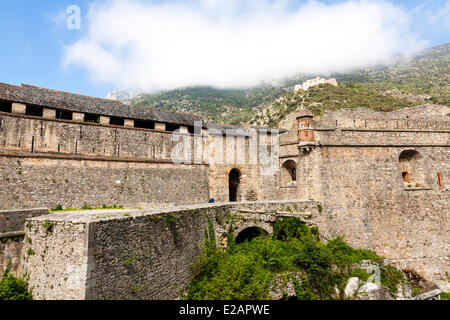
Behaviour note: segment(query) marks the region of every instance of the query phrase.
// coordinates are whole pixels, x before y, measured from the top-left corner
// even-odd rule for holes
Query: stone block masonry
[[[183,165],[172,164],[170,154],[174,145],[171,134],[167,132],[119,128],[111,126],[94,124],[77,124],[70,121],[39,119],[35,117],[23,116],[0,115],[0,178],[3,186],[0,190],[0,209],[45,207],[52,208],[59,204],[65,207],[81,207],[85,205],[96,207],[118,205],[137,207],[141,204],[164,203],[182,204],[205,203],[209,200],[208,173],[207,164]]]
[[[121,103],[24,85],[20,87],[0,84],[0,209],[48,207],[96,207],[118,205],[135,208],[152,208],[156,205],[205,203],[213,197],[216,201],[248,201],[282,199],[313,199],[323,204],[323,213],[312,220],[326,237],[345,235],[352,246],[374,250],[402,267],[414,269],[429,280],[448,284],[449,261],[450,119],[450,107],[427,105],[391,112],[377,112],[360,108],[327,112],[318,119],[302,110],[298,122],[288,126],[292,130],[275,134],[247,134],[243,128],[202,123],[202,117],[141,107],[126,106]],[[66,214],[51,215],[53,223],[42,230],[45,219],[35,218],[38,225],[27,231],[31,240],[24,248],[38,296],[62,299],[159,298],[174,298],[191,275],[187,266],[195,255],[208,219],[214,216],[214,205],[184,209],[172,209],[168,211],[118,212],[114,215]],[[21,245],[8,242],[0,249],[17,257]],[[270,209],[247,208],[249,220]],[[203,135],[199,140],[191,132],[200,121]],[[180,151],[183,161],[172,161],[172,151]],[[166,225],[170,214],[177,216],[175,227]],[[221,244],[228,230],[220,230]],[[267,220],[259,225],[270,232]],[[238,129],[227,139],[223,139],[231,129]],[[201,152],[191,152],[196,145],[203,147]],[[146,281],[143,288],[139,278]],[[184,140],[180,150],[178,141]],[[179,127],[183,132],[174,133]]]
[[[25,220],[29,218],[45,215],[49,213],[47,209],[33,209],[27,210],[21,209],[23,210],[14,210],[0,211],[0,274],[4,271],[8,263],[11,262],[11,273],[17,273],[19,268],[20,258],[25,232]]]
[[[103,118],[103,124],[89,123],[82,122],[84,118],[79,118],[80,124],[73,121],[53,119],[39,118],[24,115],[2,114],[0,116],[0,154],[20,153],[25,155],[32,154],[42,154],[50,156],[62,155],[71,156],[79,156],[136,160],[154,162],[164,160],[168,163],[175,141],[171,132],[163,132],[147,129],[140,129],[129,127],[121,127],[106,125]]]
[[[80,208],[85,205],[95,207],[118,205],[129,207],[135,207],[146,204],[161,203],[183,204],[188,203],[208,203],[209,197],[207,170],[205,166],[197,165],[176,166],[171,164],[139,163],[129,162],[85,161],[76,160],[0,157],[0,178],[2,185],[0,192],[0,208],[13,208],[19,206],[25,208],[32,208],[38,206],[53,208],[59,204],[65,207]]]
[[[313,180],[310,185],[299,185],[299,193],[307,193],[313,198],[324,203],[326,218],[322,230],[328,236],[335,234],[344,234],[351,245],[355,247],[371,249],[394,262],[400,267],[413,269],[429,280],[443,286],[448,286],[446,274],[450,273],[450,255],[449,238],[450,224],[449,215],[450,209],[449,182],[445,181],[445,188],[440,189],[436,176],[436,172],[450,173],[450,165],[448,147],[431,147],[413,148],[423,158],[422,178],[418,187],[405,183],[402,178],[402,171],[399,157],[402,151],[409,148],[393,147],[345,147],[319,147],[305,157],[312,162],[317,171],[309,171],[308,177]],[[300,162],[302,166],[307,166],[306,158]]]
[[[30,219],[27,224],[26,235],[32,241],[25,244],[22,253],[24,261],[22,272],[29,274],[29,281],[35,299],[58,300],[70,299],[77,300],[87,299],[104,300],[124,299],[155,300],[179,298],[181,290],[185,288],[194,276],[191,266],[200,252],[203,244],[205,231],[211,221],[215,227],[217,242],[221,244],[221,238],[228,233],[224,222],[230,214],[243,216],[233,225],[238,231],[251,226],[261,227],[274,221],[278,217],[299,215],[311,218],[318,214],[317,203],[310,201],[291,200],[250,203],[194,205],[183,207],[147,210],[105,210],[82,212],[55,213],[49,216]]]

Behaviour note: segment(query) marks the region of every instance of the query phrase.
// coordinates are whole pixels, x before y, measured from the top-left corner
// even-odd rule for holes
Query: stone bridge
[[[309,224],[316,224],[320,219],[322,208],[316,201],[289,200],[284,201],[250,202],[219,204],[195,205],[160,209],[130,210],[103,210],[55,213],[29,219],[26,223],[20,266],[21,273],[28,273],[30,285],[35,299],[157,299],[176,299],[194,276],[194,272],[191,267],[200,253],[205,237],[205,232],[212,222],[215,233],[216,241],[220,247],[226,247],[228,236],[231,231],[235,238],[250,230],[261,229],[270,235],[273,230],[273,223],[278,219],[285,217],[296,217]]]
[[[320,204],[314,201],[295,201],[278,201],[243,203],[232,205],[229,210],[226,223],[216,225],[215,229],[217,238],[222,248],[226,248],[229,232],[231,231],[235,240],[237,240],[247,232],[257,229],[269,235],[273,234],[273,224],[280,219],[290,217],[295,217],[307,224],[314,225],[317,218],[317,214],[322,210]],[[248,238],[244,236],[243,239]]]

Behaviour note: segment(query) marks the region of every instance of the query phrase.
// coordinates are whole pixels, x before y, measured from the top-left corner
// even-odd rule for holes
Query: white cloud
[[[314,0],[299,6],[289,0],[280,1],[232,0],[209,0],[171,1],[159,4],[147,1],[110,0],[91,7],[83,25],[88,28],[80,40],[65,48],[64,65],[76,65],[87,70],[95,81],[114,85],[119,89],[135,89],[149,92],[162,89],[169,89],[194,85],[210,85],[218,87],[237,87],[254,85],[262,81],[268,81],[301,73],[319,73],[341,71],[388,61],[396,54],[409,55],[424,47],[425,43],[420,41],[410,30],[410,22],[408,14],[400,8],[384,1],[369,0],[351,1],[329,5]]]

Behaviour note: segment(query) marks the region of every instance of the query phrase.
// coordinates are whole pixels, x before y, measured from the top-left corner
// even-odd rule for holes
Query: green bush
[[[406,280],[403,273],[399,270],[389,265],[388,265],[381,267],[381,283],[385,286],[389,288],[393,293],[397,292],[398,285],[402,282],[405,282]]]
[[[440,294],[441,300],[450,300],[450,292],[443,292]]]
[[[290,241],[294,239],[298,239],[302,241],[317,241],[319,237],[317,228],[309,228],[306,224],[295,218],[284,218],[286,219],[278,220],[274,225],[274,230],[273,239],[278,240],[286,241]]]
[[[314,296],[316,295],[322,299],[331,299],[332,297],[334,286],[339,284],[338,283],[339,276],[332,269],[334,258],[331,252],[324,244],[316,242],[306,242],[300,251],[295,257],[295,263],[303,270],[307,272],[307,279],[304,279],[303,283],[303,291],[308,290],[309,291],[308,295]]]
[[[354,267],[353,264],[366,260],[370,260],[377,263],[384,260],[369,250],[358,250],[351,247],[340,237],[330,240],[326,244],[319,241],[317,228],[312,228],[295,218],[286,218],[274,223],[274,234],[272,238],[261,236],[239,244],[234,243],[232,231],[229,235],[229,245],[226,251],[217,249],[214,237],[214,230],[211,220],[205,234],[205,243],[202,253],[193,265],[195,276],[188,287],[183,298],[198,300],[260,300],[269,299],[270,287],[275,275],[284,272],[300,272],[304,275],[302,281],[293,280],[298,299],[314,300],[319,299],[343,299],[343,290],[348,279],[354,275],[365,281],[371,276],[365,271]],[[392,267],[386,266],[381,269],[382,283],[394,292],[400,280],[401,272]],[[341,296],[336,296],[335,287],[340,288]]]
[[[171,227],[175,224],[176,220],[176,216],[171,213],[169,213],[166,218],[166,223],[167,223],[169,227]]]
[[[2,276],[0,283],[0,300],[32,300],[32,296],[31,292],[28,288],[27,282],[22,278],[16,278],[10,273],[11,263],[9,262],[7,267]]]

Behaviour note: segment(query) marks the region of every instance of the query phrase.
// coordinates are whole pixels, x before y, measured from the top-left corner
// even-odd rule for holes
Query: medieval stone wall
[[[38,300],[81,300],[86,299],[86,290],[87,276],[89,269],[88,261],[89,251],[89,225],[83,222],[58,219],[57,222],[49,216],[49,221],[47,217],[33,221],[27,222],[26,233],[26,238],[29,241],[24,241],[21,256],[21,274],[30,274],[29,285],[33,292],[33,299]]]
[[[448,236],[450,229],[449,215],[450,211],[450,133],[449,108],[440,106],[422,106],[394,112],[383,113],[365,109],[346,109],[327,113],[315,122],[315,146],[311,149],[299,150],[295,128],[282,135],[280,141],[280,166],[287,161],[297,161],[297,182],[292,182],[289,188],[281,188],[279,197],[313,199],[323,202],[325,215],[318,222],[319,228],[326,236],[345,235],[351,245],[374,250],[402,268],[411,268],[448,289],[447,275],[450,271],[450,248]],[[406,152],[415,155],[413,159],[399,157]]]
[[[169,161],[173,147],[178,143],[178,136],[189,136],[189,134],[174,134],[170,132],[159,132],[155,130],[130,128],[90,123],[79,123],[68,121],[52,119],[52,120],[28,116],[7,114],[3,113],[0,117],[0,153],[14,152],[96,157],[156,161]]]
[[[313,179],[312,183],[299,184],[299,192],[323,202],[327,219],[323,221],[319,228],[329,236],[336,235],[345,235],[350,244],[357,247],[372,249],[379,254],[399,263],[400,266],[413,268],[429,279],[445,285],[445,273],[450,271],[448,234],[450,230],[450,194],[450,162],[448,148],[440,147],[429,147],[413,148],[423,156],[425,178],[419,187],[408,185],[403,181],[399,160],[399,154],[408,147],[320,147],[299,160],[305,180]],[[445,178],[442,187],[437,183],[437,173],[442,173]],[[311,164],[320,169],[311,171]]]
[[[22,271],[29,273],[29,281],[35,299],[96,299],[100,300],[123,299],[142,299],[146,300],[177,299],[195,274],[191,267],[201,250],[205,237],[205,231],[211,221],[215,230],[217,245],[221,246],[229,231],[239,232],[248,227],[256,226],[270,231],[271,223],[284,216],[296,216],[314,221],[314,216],[319,215],[316,202],[282,201],[272,201],[265,203],[246,203],[219,205],[210,204],[171,208],[147,210],[104,210],[84,212],[59,213],[31,219],[27,222],[26,236],[31,240],[25,244],[22,253],[24,262]],[[227,217],[231,214],[234,219],[228,224]]]
[[[201,160],[199,164],[174,164],[170,158],[171,150],[180,143],[178,137],[184,137],[188,143],[193,144],[192,136],[151,130],[129,129],[93,124],[79,124],[67,121],[39,119],[27,116],[1,115],[0,120],[0,178],[2,185],[0,192],[0,209],[45,207],[52,208],[59,204],[66,207],[81,207],[85,205],[95,207],[118,205],[137,207],[141,204],[164,203],[203,203],[209,200],[208,174],[207,166]]]
[[[0,177],[2,184],[0,191],[0,208],[27,208],[42,207],[53,208],[60,204],[65,207],[80,208],[85,205],[93,207],[120,205],[127,207],[137,207],[155,203],[171,203],[175,204],[198,203],[206,203],[209,199],[207,167],[200,165],[181,165],[148,163],[95,161],[59,159],[43,159],[4,157],[0,157]]]
[[[18,272],[20,261],[20,257],[25,231],[25,220],[29,218],[35,217],[48,214],[48,209],[36,209],[26,210],[22,209],[20,210],[4,210],[0,211],[0,274],[4,271],[10,261],[10,271],[14,274]]]
[[[437,145],[443,146],[450,145],[450,130],[394,130],[375,129],[369,130],[360,129],[324,130],[317,129],[316,132],[316,142],[320,145],[325,145],[329,144],[334,145],[348,145],[352,146],[365,145],[384,145],[407,146],[420,146]]]
[[[240,176],[240,183],[238,191],[238,201],[246,201],[267,200],[276,199],[276,196],[279,184],[278,141],[278,135],[255,131],[253,137],[245,136],[223,136],[211,135],[208,142],[209,166],[209,180],[211,193],[211,197],[217,202],[229,202],[229,175],[232,169],[239,170]]]

